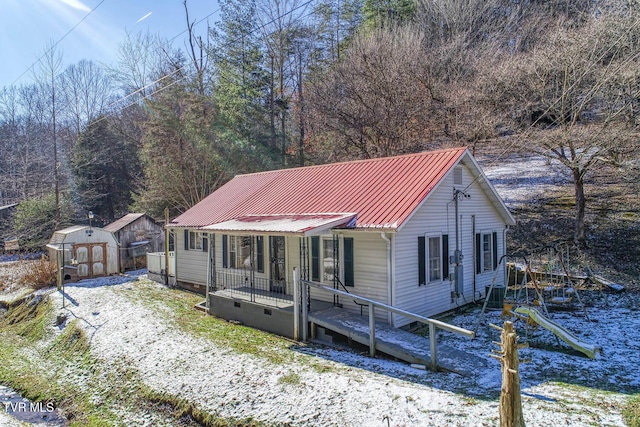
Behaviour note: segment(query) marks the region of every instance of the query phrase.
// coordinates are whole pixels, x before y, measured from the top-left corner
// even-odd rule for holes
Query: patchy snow
[[[163,288],[159,284],[112,277],[68,285],[65,289],[68,296],[64,311],[72,318],[78,318],[91,338],[92,350],[96,356],[115,363],[124,360],[139,372],[144,382],[154,389],[170,393],[193,402],[202,409],[223,417],[250,418],[270,423],[309,426],[351,426],[386,425],[401,426],[405,425],[438,426],[497,425],[501,375],[499,363],[488,357],[500,332],[488,327],[488,323],[502,324],[498,311],[488,311],[474,341],[439,332],[439,342],[488,359],[490,368],[469,378],[449,373],[434,373],[413,368],[403,363],[334,348],[312,345],[291,346],[297,356],[294,362],[279,367],[253,355],[240,354],[179,330],[162,316],[130,296],[134,286]],[[521,322],[516,324],[523,339],[527,337],[533,347],[522,351],[522,356],[532,361],[521,365],[524,416],[527,425],[605,425],[618,426],[623,424],[621,409],[628,391],[640,388],[640,375],[635,368],[640,348],[637,338],[640,317],[633,314],[638,309],[638,300],[622,294],[608,297],[608,309],[602,296],[592,296],[588,322],[580,311],[555,313],[553,319],[585,341],[603,347],[603,355],[594,361],[572,351],[544,329],[525,333]],[[472,313],[459,315],[450,320],[454,324],[471,329],[475,328],[478,317],[477,309]],[[282,377],[293,372],[301,379],[296,385],[282,382]],[[55,306],[62,307],[62,295],[56,291],[52,296]],[[320,372],[311,366],[311,361],[317,361],[328,367]],[[77,377],[77,386],[86,387],[85,378]],[[127,423],[140,423],[141,419],[127,418]],[[556,384],[555,379],[571,385]]]
[[[505,203],[509,207],[529,201],[546,193],[571,185],[571,179],[568,169],[555,160],[548,159],[543,156],[538,155],[525,157],[511,156],[508,162],[502,160],[498,162],[494,159],[488,158],[479,162],[483,168],[484,172]]]

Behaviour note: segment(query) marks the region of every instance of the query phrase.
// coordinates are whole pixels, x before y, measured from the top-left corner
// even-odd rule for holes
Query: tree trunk
[[[269,93],[270,99],[269,101],[270,105],[270,109],[269,113],[270,117],[270,146],[275,152],[276,146],[275,118],[275,98],[274,93],[275,89],[274,80],[274,59],[271,55],[270,70],[270,84]]]
[[[574,240],[577,245],[581,247],[586,247],[585,214],[585,210],[586,202],[584,190],[584,182],[583,175],[579,169],[576,168],[572,170],[574,180],[575,198],[576,208]]]

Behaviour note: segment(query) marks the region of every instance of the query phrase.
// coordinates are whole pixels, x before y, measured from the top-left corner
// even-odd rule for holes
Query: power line
[[[166,86],[158,88],[151,93],[144,95],[139,99],[103,116],[87,125],[90,126],[110,117],[136,104],[173,86],[188,77],[186,74]],[[182,65],[171,72],[166,74],[159,78],[111,103],[109,107],[113,106],[153,86],[167,78],[172,77],[187,67],[187,65]],[[275,17],[271,20],[257,27],[248,32],[251,34],[258,30],[262,29],[282,18],[290,14],[311,4],[315,0],[309,0],[296,7]],[[204,53],[207,58],[212,56],[222,57],[214,53],[208,51]],[[206,17],[197,22],[194,26],[200,23],[220,10],[213,12]],[[188,30],[184,30],[169,41],[175,40],[179,35],[183,34]],[[237,40],[231,40],[226,44],[229,44]]]
[[[103,4],[105,0],[101,0],[100,3],[91,10],[78,22],[69,30],[54,44],[47,50],[33,63],[21,74],[12,82],[10,86],[13,86],[19,80],[37,64],[48,54],[72,32],[93,13],[97,9]]]

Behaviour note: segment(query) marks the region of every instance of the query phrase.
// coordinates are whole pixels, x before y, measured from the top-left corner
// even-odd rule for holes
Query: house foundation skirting
[[[247,326],[273,333],[290,338],[294,338],[294,319],[293,310],[291,309],[273,307],[244,300],[218,295],[214,293],[209,293],[209,314],[231,321],[237,321]]]

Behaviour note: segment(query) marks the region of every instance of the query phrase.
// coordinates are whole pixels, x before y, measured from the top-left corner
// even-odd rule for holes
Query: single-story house
[[[129,213],[117,220],[103,227],[104,230],[112,232],[116,237],[120,245],[120,268],[124,270],[131,269],[146,267],[146,253],[151,252],[164,252],[165,238],[163,226],[159,224],[151,217],[143,213]]]
[[[483,297],[490,282],[504,283],[505,268],[499,261],[505,253],[507,229],[515,220],[467,148],[455,148],[400,156],[270,171],[237,176],[168,224],[175,238],[175,281],[179,286],[207,294],[209,313],[223,318],[241,320],[246,324],[290,336],[292,331],[271,326],[273,309],[256,309],[255,305],[272,297],[277,301],[290,300],[293,293],[294,267],[302,279],[324,284],[423,316],[437,315]],[[310,300],[320,300],[359,314],[363,308],[347,298],[338,298],[311,288]],[[375,317],[395,327],[407,326],[411,319],[378,310]],[[250,291],[251,308],[239,299],[243,289]]]
[[[76,225],[61,230],[55,231],[46,247],[49,253],[49,259],[55,261],[59,272],[58,286],[65,282],[72,282],[87,278],[99,277],[119,273],[119,246],[114,234],[101,228],[82,225]]]

